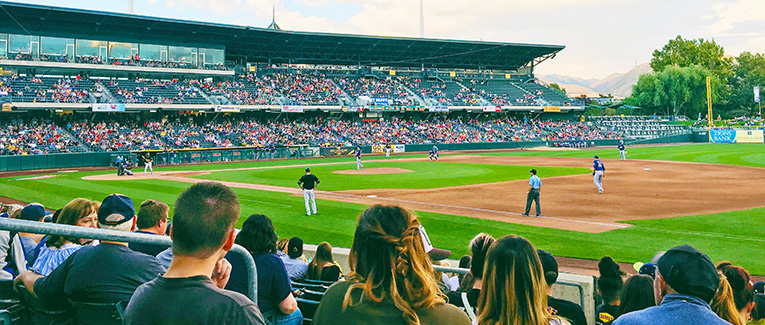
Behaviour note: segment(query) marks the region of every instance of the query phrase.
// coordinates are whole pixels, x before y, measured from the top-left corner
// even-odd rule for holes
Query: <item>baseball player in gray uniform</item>
[[[622,140],[620,140],[620,142],[618,146],[618,148],[620,156],[620,160],[626,160],[626,149]]]
[[[299,179],[298,184],[304,192],[304,197],[305,203],[306,213],[309,217],[311,215],[311,211],[313,211],[313,214],[317,214],[317,208],[316,206],[314,189],[320,182],[318,178],[314,175],[310,173],[310,167],[305,169],[306,174]],[[312,210],[309,204],[309,202],[312,206]]]
[[[594,178],[594,183],[598,189],[598,194],[602,194],[604,191],[602,184],[602,180],[604,176],[605,167],[604,166],[602,162],[600,161],[598,156],[594,156],[594,160],[592,169]]]

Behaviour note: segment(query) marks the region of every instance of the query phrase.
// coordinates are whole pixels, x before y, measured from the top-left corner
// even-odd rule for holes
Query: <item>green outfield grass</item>
[[[530,169],[535,168],[547,177],[590,173],[588,168],[575,168],[519,166],[419,161],[403,161],[390,160],[386,161],[364,162],[365,168],[378,168],[383,167],[407,169],[413,171],[409,173],[370,175],[335,174],[334,171],[355,170],[356,163],[336,165],[318,165],[312,166],[312,172],[320,178],[320,189],[329,191],[367,189],[424,189],[517,180],[528,178]],[[212,172],[212,174],[195,177],[205,179],[225,181],[235,181],[280,186],[297,187],[297,180],[305,173],[302,167],[288,167],[280,169],[263,169]]]
[[[453,250],[453,259],[467,253],[467,243],[476,233],[485,232],[498,237],[510,234],[516,234],[527,238],[538,247],[546,249],[559,256],[597,259],[607,254],[622,262],[647,261],[658,251],[682,244],[690,244],[709,254],[716,261],[727,260],[743,265],[754,274],[765,275],[765,264],[760,253],[765,247],[763,236],[765,207],[750,210],[667,219],[631,221],[632,227],[598,234],[593,234],[521,225],[442,214],[417,212],[437,247]],[[280,237],[300,236],[308,243],[327,241],[336,246],[350,247],[357,217],[366,207],[362,205],[317,199],[320,215],[308,217],[304,215],[303,198],[287,194],[236,188],[243,208],[241,224],[246,216],[255,213],[265,214],[272,218]],[[99,200],[111,193],[122,193],[132,197],[136,205],[148,198],[162,200],[172,207],[176,196],[190,184],[158,180],[83,181],[81,177],[105,172],[81,172],[62,174],[55,178],[24,180],[27,176],[0,179],[0,195],[30,202],[40,202],[51,208],[60,207],[76,196]],[[760,153],[765,149],[764,145],[689,145],[682,146],[644,147],[628,148],[630,158],[707,162],[762,167],[765,163],[765,158]],[[398,180],[408,188],[427,187],[429,182],[450,185],[480,183],[470,177],[488,181],[501,172],[518,168],[520,176],[502,175],[508,179],[525,178],[529,167],[478,165],[479,169],[453,170],[463,164],[419,162],[366,162],[367,167],[395,167],[415,170]],[[302,172],[302,168],[291,167],[258,171],[247,171],[243,174],[225,172],[209,175],[216,177],[230,177],[236,181],[262,182],[267,184],[293,186]],[[245,167],[331,163],[348,161],[349,157],[320,159],[189,166],[172,170],[214,170],[231,167]],[[322,178],[324,189],[367,188],[354,177],[343,187],[327,184],[345,182],[343,175],[330,174],[332,170],[353,168],[355,164],[316,166],[312,167]],[[579,157],[590,157],[594,151],[524,152],[490,154],[493,155],[525,155]],[[617,158],[616,149],[596,150],[601,157]],[[365,181],[370,183],[381,182],[382,178]],[[577,168],[566,172],[579,173]],[[378,189],[384,185],[375,184]]]

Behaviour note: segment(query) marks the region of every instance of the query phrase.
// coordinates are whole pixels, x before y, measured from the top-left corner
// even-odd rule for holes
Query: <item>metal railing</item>
[[[84,238],[103,240],[165,246],[169,247],[172,243],[171,237],[112,230],[91,228],[68,225],[4,218],[0,218],[0,230],[6,230],[14,232],[22,232]],[[246,267],[248,278],[248,290],[247,297],[253,301],[257,301],[257,270],[254,260],[248,251],[239,245],[234,244],[230,252],[242,255]]]
[[[583,286],[577,283],[574,283],[562,281],[555,282],[555,284],[577,288],[579,295],[580,300],[579,304],[583,309],[585,305],[585,295]],[[432,266],[436,272],[441,272],[461,274],[469,274],[470,270],[469,269],[450,267],[435,265]]]

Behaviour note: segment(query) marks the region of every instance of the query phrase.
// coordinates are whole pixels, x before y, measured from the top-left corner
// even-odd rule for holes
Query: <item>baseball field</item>
[[[76,196],[99,200],[111,193],[122,193],[131,197],[136,205],[148,198],[162,200],[172,206],[177,195],[191,183],[208,180],[221,181],[235,189],[242,205],[242,220],[251,214],[260,213],[272,217],[279,237],[299,236],[309,243],[330,242],[333,246],[350,247],[357,216],[370,204],[396,204],[417,211],[436,247],[453,250],[453,259],[467,253],[467,243],[476,233],[485,232],[497,237],[512,233],[528,238],[532,243],[559,256],[593,259],[608,255],[621,262],[648,261],[658,251],[682,244],[690,244],[709,254],[716,261],[726,260],[742,265],[754,274],[765,275],[763,259],[765,219],[765,144],[705,144],[628,148],[628,161],[619,161],[616,148],[442,154],[439,162],[430,162],[425,154],[364,157],[364,170],[355,171],[355,158],[350,157],[194,165],[156,168],[154,175],[145,175],[137,168],[135,176],[117,177],[114,171],[71,171],[0,178],[0,196],[28,202],[39,202],[50,208],[59,208]],[[541,194],[542,218],[522,217],[530,168],[536,168],[543,182]],[[296,182],[309,166],[321,181],[316,193],[319,215],[306,216],[302,194]],[[605,165],[604,194],[597,194],[590,173],[593,155],[599,155]]]

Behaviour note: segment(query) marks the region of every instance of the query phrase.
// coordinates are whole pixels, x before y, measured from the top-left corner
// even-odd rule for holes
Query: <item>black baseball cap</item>
[[[678,293],[692,296],[700,298],[707,302],[711,301],[717,291],[719,285],[720,279],[714,264],[707,255],[688,245],[683,245],[668,250],[658,261],[658,269],[665,282]]]
[[[39,204],[31,204],[24,207],[19,215],[19,219],[23,220],[36,221],[41,221],[47,214],[43,206]]]
[[[535,175],[537,174],[537,170],[536,169],[532,169],[529,171]]]
[[[303,240],[298,237],[294,237],[289,240],[288,245],[288,251],[287,253],[290,258],[296,258],[300,257],[303,253]]]
[[[754,292],[760,294],[764,294],[765,292],[765,282],[761,281],[759,281],[753,285]]]
[[[312,170],[308,167],[306,168],[305,169],[306,172],[310,172]]]
[[[135,217],[135,209],[132,200],[127,196],[119,194],[113,194],[106,197],[103,201],[97,213],[99,224],[102,224],[112,226],[118,225],[131,220]],[[124,219],[107,221],[106,219],[112,214],[118,214],[123,216]]]
[[[559,273],[559,267],[557,261],[551,253],[545,250],[539,249],[538,248],[537,252],[541,262],[546,281],[547,281],[549,286],[557,282],[557,278]],[[550,272],[550,277],[546,276]],[[551,274],[554,273],[554,276]]]

